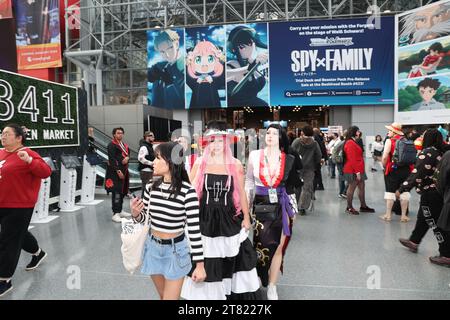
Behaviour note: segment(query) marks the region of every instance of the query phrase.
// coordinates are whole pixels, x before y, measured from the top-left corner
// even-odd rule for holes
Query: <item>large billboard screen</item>
[[[394,102],[393,98],[394,79],[393,75],[394,67],[394,23],[391,17],[382,17],[378,29],[375,24],[367,23],[367,19],[354,19],[276,23],[270,24],[270,47],[278,49],[270,51],[270,100],[272,105],[359,105],[390,104]]]
[[[257,23],[148,31],[148,105],[164,108],[187,109],[205,108],[248,107],[307,105],[392,104],[394,99],[394,18],[383,16],[378,24],[367,23],[367,19],[323,20],[300,22]]]

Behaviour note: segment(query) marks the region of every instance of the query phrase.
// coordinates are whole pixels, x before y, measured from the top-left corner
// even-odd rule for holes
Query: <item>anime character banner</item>
[[[209,26],[203,27],[185,29],[186,53],[186,108],[190,109],[227,107],[225,84],[225,26]]]
[[[229,107],[239,107],[248,106],[252,107],[269,106],[269,61],[268,28],[267,23],[257,23],[259,24],[231,25],[226,25],[227,49],[226,78],[227,88],[227,99]]]
[[[398,46],[404,46],[414,44],[439,38],[448,35],[450,31],[450,1],[441,1],[430,5],[420,7],[402,14],[398,15]]]
[[[398,80],[403,80],[411,78],[420,77],[437,74],[444,74],[450,72],[450,36],[448,36],[436,40],[436,39],[420,43],[420,44],[403,47],[400,47],[398,53]]]
[[[413,10],[397,16],[396,21],[398,27],[396,59],[397,63],[396,72],[396,99],[395,120],[404,124],[427,124],[449,122],[450,118],[449,90],[450,86],[450,1],[442,1]]]
[[[15,0],[16,16],[16,35],[17,57],[18,70],[49,68],[62,66],[61,51],[60,25],[59,18],[59,0]]]
[[[407,115],[406,117],[400,117],[404,120],[412,119],[416,124],[439,123],[448,122],[444,119],[450,119],[450,74],[428,77],[414,78],[399,82],[398,89],[399,102],[398,105],[398,112],[400,116]],[[407,120],[402,123],[407,123]]]
[[[148,104],[152,106],[160,108],[181,109],[185,109],[185,61],[184,38],[184,29],[151,30],[147,32],[148,70]]]
[[[393,103],[394,99],[394,19],[390,17],[382,17],[378,24],[368,23],[367,19],[317,20],[298,22],[271,23],[269,27],[270,59],[270,105],[277,105],[368,105]]]

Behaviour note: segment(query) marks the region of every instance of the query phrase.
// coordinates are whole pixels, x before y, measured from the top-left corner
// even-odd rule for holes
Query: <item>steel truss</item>
[[[145,103],[147,87],[147,50],[147,42],[146,31],[150,29],[236,23],[317,19],[327,19],[349,17],[357,17],[398,13],[434,2],[433,0],[298,0],[147,0],[79,0],[78,5],[67,6],[68,0],[65,0],[66,39],[64,56],[67,58],[66,83],[82,86],[88,91],[88,101],[90,105],[97,105],[127,103]],[[69,29],[70,25],[80,25],[79,37],[75,38]]]

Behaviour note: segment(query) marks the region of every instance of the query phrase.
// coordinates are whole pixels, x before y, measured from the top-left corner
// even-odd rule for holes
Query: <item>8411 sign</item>
[[[28,146],[33,147],[45,147],[78,146],[79,142],[78,117],[78,96],[77,89],[73,87],[36,79],[5,71],[0,69],[0,129],[4,127],[7,123],[16,123],[28,129]]]

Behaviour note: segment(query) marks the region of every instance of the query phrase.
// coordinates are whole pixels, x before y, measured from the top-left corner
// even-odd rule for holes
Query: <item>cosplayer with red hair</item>
[[[208,143],[203,152],[203,156],[197,159],[190,174],[190,179],[197,192],[200,203],[200,227],[203,243],[205,268],[207,277],[203,283],[196,283],[189,277],[184,280],[181,298],[191,300],[258,299],[259,283],[256,268],[257,257],[247,233],[251,226],[247,200],[244,189],[244,171],[241,162],[232,156],[230,145],[233,140],[231,134],[226,131],[227,127],[226,123],[221,121],[213,121],[208,124],[204,137]]]
[[[265,138],[265,148],[253,151],[249,155],[245,187],[249,204],[253,206],[253,213],[256,220],[253,243],[258,255],[257,271],[263,286],[268,286],[267,295],[268,300],[278,300],[278,295],[276,289],[279,273],[283,271],[283,260],[292,231],[293,222],[298,209],[295,193],[295,186],[291,184],[291,176],[296,174],[294,155],[289,154],[289,142],[286,132],[277,124],[270,124],[267,130]]]

